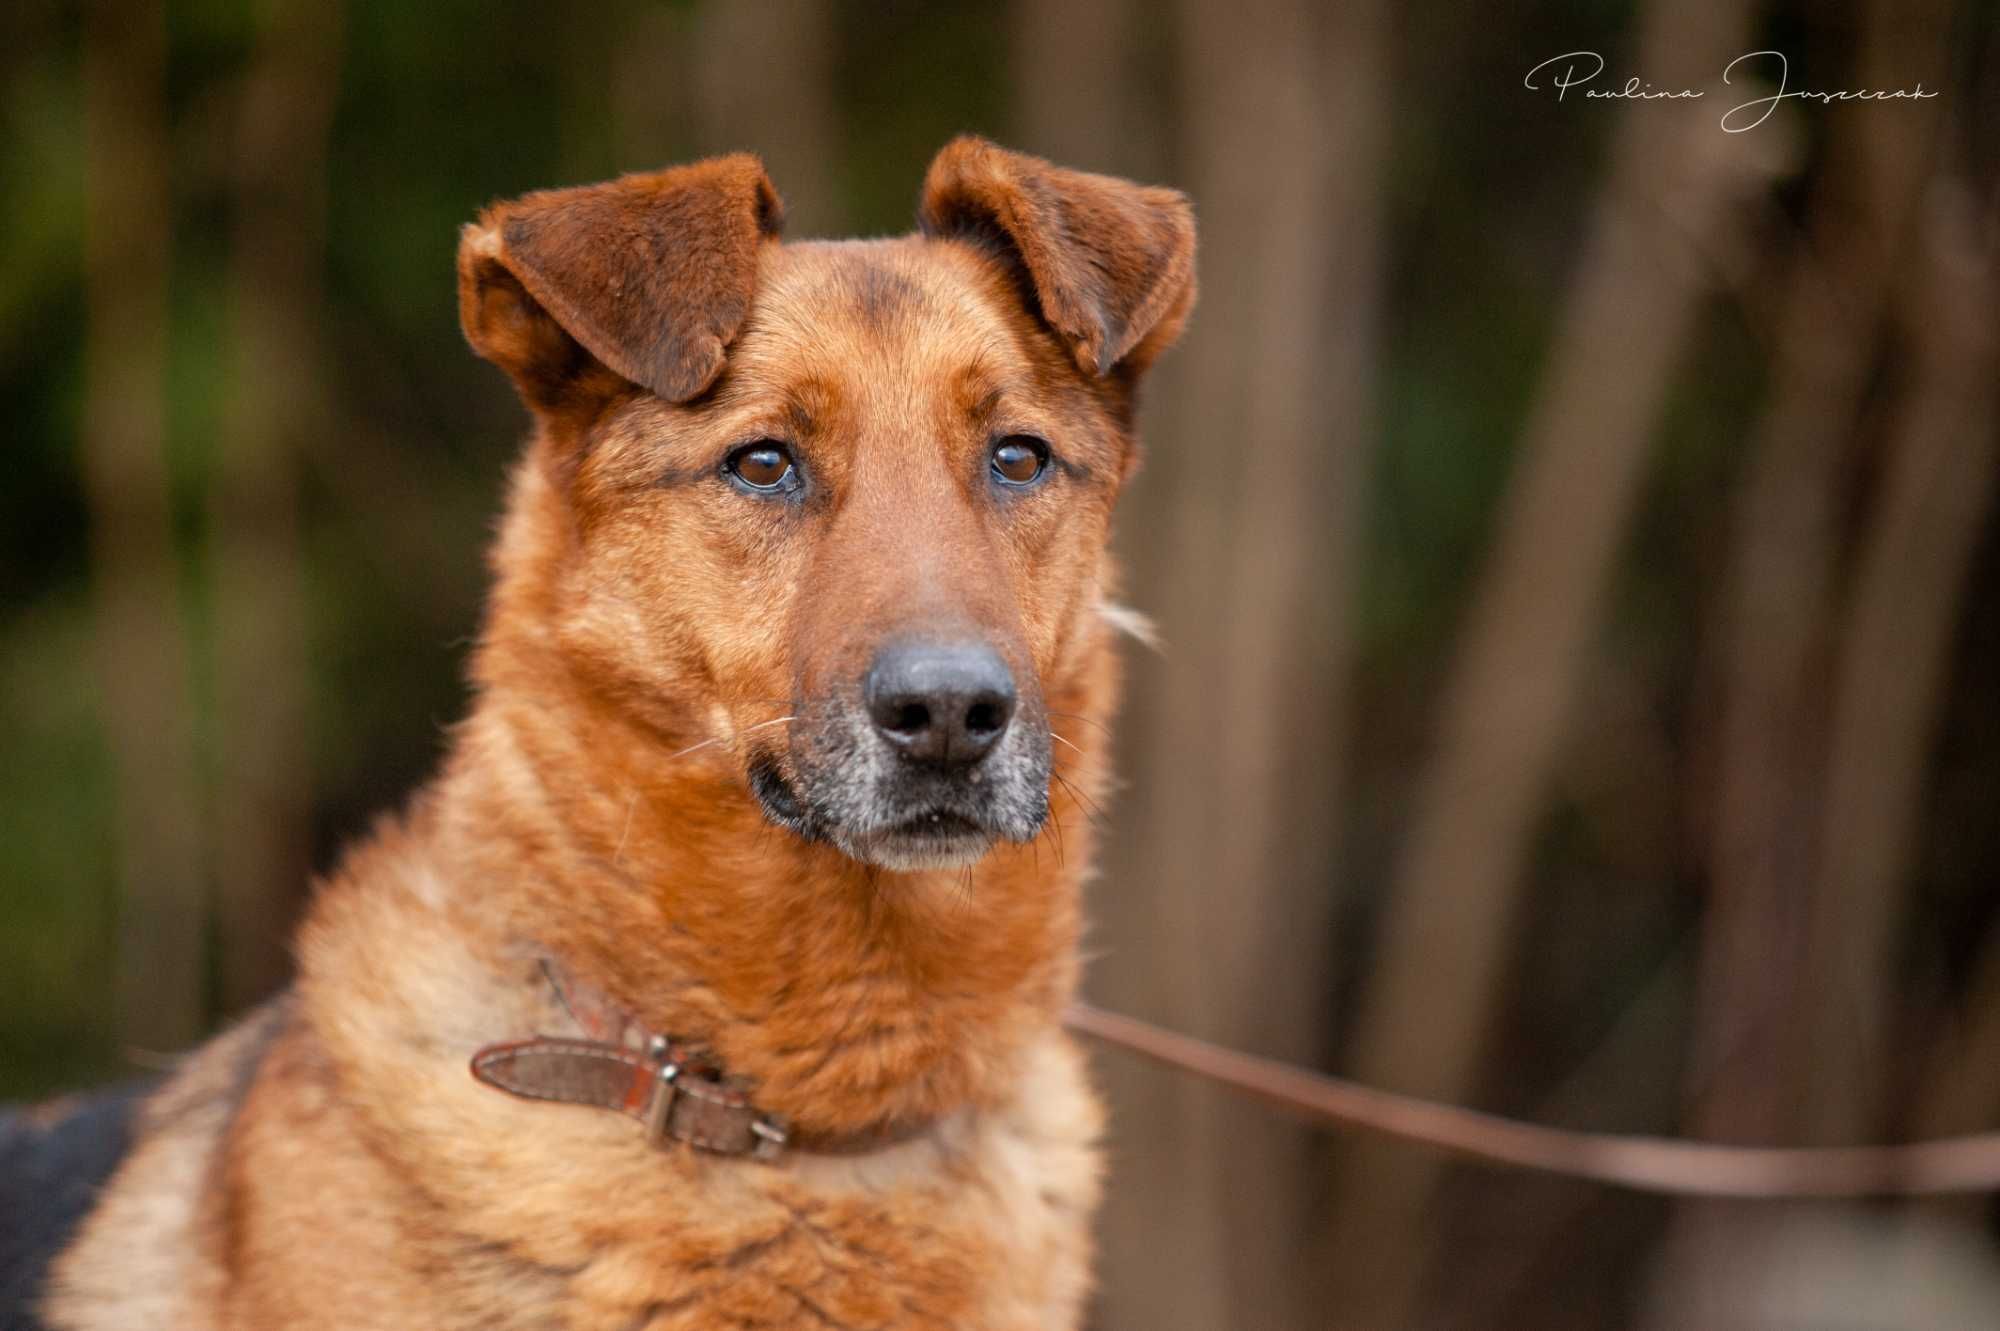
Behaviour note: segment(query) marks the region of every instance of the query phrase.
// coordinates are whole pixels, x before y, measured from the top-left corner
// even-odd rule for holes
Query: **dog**
[[[781,242],[781,201],[756,158],[740,154],[493,205],[461,234],[460,319],[473,350],[505,371],[533,419],[491,559],[494,580],[471,669],[475,698],[434,781],[347,853],[308,908],[291,989],[190,1056],[163,1085],[87,1132],[59,1115],[10,1129],[0,1156],[18,1164],[74,1129],[117,1150],[69,1149],[91,1177],[74,1217],[50,1200],[33,1314],[50,1330],[304,1328],[1061,1328],[1078,1326],[1088,1289],[1101,1112],[1060,1016],[1078,981],[1080,908],[1117,684],[1109,534],[1114,502],[1139,459],[1133,421],[1141,377],[1180,332],[1195,296],[1193,211],[1179,192],[1071,170],[965,137],[929,165],[914,234],[875,241]]]

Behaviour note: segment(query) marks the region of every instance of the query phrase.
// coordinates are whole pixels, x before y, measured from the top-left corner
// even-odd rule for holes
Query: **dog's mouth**
[[[998,839],[993,831],[971,818],[946,809],[931,809],[868,837],[861,857],[884,867],[904,869],[938,869],[960,867],[980,859]]]
[[[962,868],[982,858],[998,841],[1027,842],[1039,833],[1047,816],[1047,756],[1032,753],[967,780],[948,780],[896,770],[895,765],[855,761],[790,775],[774,753],[754,756],[747,770],[748,785],[768,820],[805,839],[828,844],[859,861],[898,871]]]
[[[916,841],[950,841],[973,836],[991,836],[988,831],[972,820],[946,809],[930,809],[888,830],[894,835]]]

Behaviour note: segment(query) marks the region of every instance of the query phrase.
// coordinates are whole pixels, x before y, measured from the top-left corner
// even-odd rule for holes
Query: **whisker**
[[[1101,809],[1070,782],[1059,773],[1052,771],[1051,775],[1064,789],[1100,830],[1106,826]]]
[[[1111,733],[1110,728],[1102,722],[1094,718],[1080,714],[1051,710],[1047,710],[1046,715],[1054,717],[1060,717],[1080,721],[1095,728],[1108,737]]]
[[[1059,870],[1066,866],[1066,860],[1062,820],[1051,810],[1046,820],[1042,835],[1053,834]],[[1038,835],[1037,845],[1040,839]]]
[[[705,748],[723,743],[723,738],[718,736],[705,739],[667,756],[669,761],[673,761]]]
[[[1050,728],[1048,733],[1052,739],[1063,744],[1079,755],[1084,757],[1084,751],[1076,744]]]
[[[744,735],[772,726],[792,721],[797,719],[795,715],[787,715],[746,727],[731,736],[714,736],[691,745],[668,756],[668,761],[672,761],[708,747],[734,741]]]

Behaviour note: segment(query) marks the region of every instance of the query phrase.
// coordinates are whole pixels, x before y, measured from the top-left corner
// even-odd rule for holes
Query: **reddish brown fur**
[[[1079,900],[1117,673],[1103,607],[1110,508],[1137,446],[1128,433],[1133,379],[1176,333],[1192,298],[1192,231],[1184,200],[962,141],[941,153],[925,186],[922,237],[779,246],[776,198],[753,159],[737,157],[500,206],[466,232],[460,304],[473,346],[508,371],[537,417],[494,556],[496,583],[474,669],[478,697],[437,782],[349,857],[319,895],[302,937],[297,996],[254,1030],[204,1050],[152,1112],[153,1129],[59,1273],[55,1326],[1061,1327],[1075,1325],[1086,1281],[1097,1111],[1057,1017],[1076,981]],[[886,634],[943,620],[976,626],[1038,690],[1060,742],[1049,826],[1031,845],[1000,844],[968,871],[892,873],[770,826],[743,781],[752,755],[793,762],[773,716],[852,677]],[[772,1110],[811,1134],[907,1125],[915,1138],[853,1159],[796,1153],[775,1166],[650,1147],[621,1116],[506,1099],[465,1075],[472,1049],[533,1031],[570,1029],[539,974],[548,957],[655,1029],[703,1041]],[[810,448],[826,499],[781,512],[715,482],[717,458],[764,433]],[[1059,482],[1001,507],[979,488],[988,439],[1022,430],[1054,440],[1066,465]],[[690,245],[702,263],[662,264]]]

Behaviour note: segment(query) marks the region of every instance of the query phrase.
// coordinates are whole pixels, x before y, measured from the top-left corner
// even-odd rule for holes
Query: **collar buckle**
[[[649,1043],[648,1053],[654,1060],[654,1088],[645,1113],[644,1130],[648,1140],[664,1148],[670,1141],[668,1127],[674,1102],[678,1097],[677,1082],[683,1066],[672,1058],[669,1043],[662,1037],[654,1037]]]
[[[761,1115],[750,1122],[749,1128],[754,1140],[750,1153],[751,1157],[760,1161],[768,1162],[776,1159],[783,1153],[789,1141],[789,1133],[782,1123],[769,1115]]]

